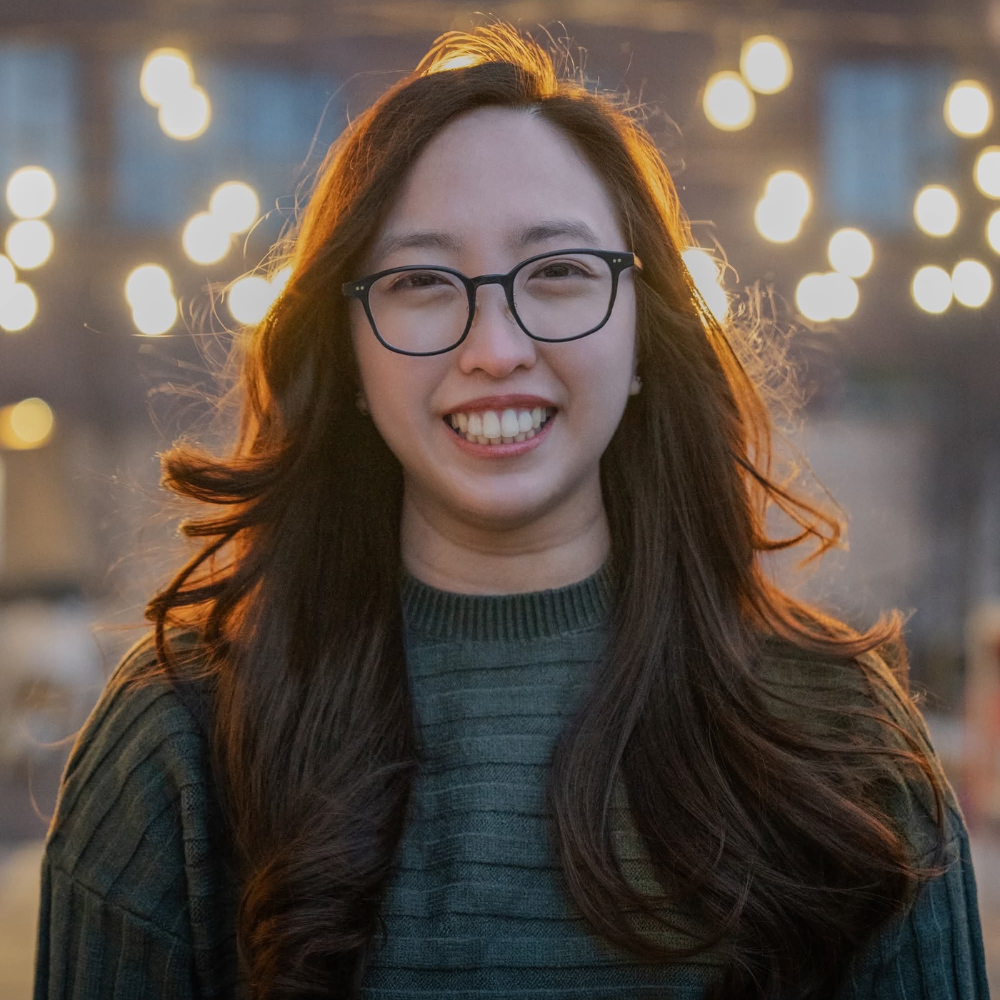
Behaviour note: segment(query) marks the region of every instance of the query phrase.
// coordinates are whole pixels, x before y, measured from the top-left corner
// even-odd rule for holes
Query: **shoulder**
[[[99,773],[124,765],[133,767],[154,756],[161,765],[168,762],[183,769],[192,751],[199,746],[200,727],[190,699],[172,677],[161,674],[152,636],[145,636],[124,655],[107,679],[98,699],[76,737],[63,774],[62,807],[73,805],[73,793]]]
[[[217,824],[208,764],[207,741],[195,713],[171,678],[154,673],[158,665],[154,645],[147,636],[126,654],[109,677],[99,699],[77,735],[62,775],[56,807],[46,838],[46,861],[56,871],[105,901],[122,905],[135,915],[155,921],[165,901],[191,876],[196,876]]]

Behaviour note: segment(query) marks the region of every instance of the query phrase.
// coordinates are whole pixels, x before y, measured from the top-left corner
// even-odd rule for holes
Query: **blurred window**
[[[262,215],[273,210],[277,199],[282,209],[291,208],[296,185],[312,170],[343,126],[341,109],[336,100],[330,100],[336,88],[327,76],[234,66],[194,56],[195,83],[206,91],[211,105],[211,120],[205,132],[191,140],[170,139],[159,127],[157,109],[147,104],[140,93],[139,78],[143,57],[123,59],[116,71],[116,101],[117,149],[114,190],[116,212],[125,226],[180,228],[193,213],[207,209],[212,190],[226,180],[241,180],[253,186],[260,199]]]
[[[945,95],[954,75],[950,67],[943,64],[874,63],[833,65],[823,81],[822,156],[827,205],[835,221],[862,224],[885,231],[901,231],[913,226],[913,202],[919,189],[929,183],[955,184],[959,172],[958,139],[945,125],[943,113]]]
[[[77,206],[78,162],[76,88],[76,64],[71,51],[56,46],[9,43],[0,45],[0,200],[4,217],[9,215],[3,195],[9,176],[22,166],[43,166],[53,175],[58,196],[50,217],[67,218],[74,216]]]

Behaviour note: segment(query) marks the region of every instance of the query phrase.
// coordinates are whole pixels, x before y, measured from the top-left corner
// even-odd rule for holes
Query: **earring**
[[[632,380],[630,386],[629,395],[637,395],[641,390],[641,378],[637,375],[635,375]]]
[[[359,390],[356,395],[356,405],[358,410],[361,414],[366,415],[370,412],[367,401],[362,390]]]

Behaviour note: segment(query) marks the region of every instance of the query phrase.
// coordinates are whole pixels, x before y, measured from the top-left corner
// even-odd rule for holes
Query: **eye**
[[[432,287],[436,283],[450,284],[441,273],[430,271],[420,271],[416,272],[407,272],[396,275],[390,286],[391,291]]]
[[[552,261],[546,263],[533,273],[531,277],[548,278],[559,278],[579,276],[588,277],[589,273],[585,268],[571,261]]]

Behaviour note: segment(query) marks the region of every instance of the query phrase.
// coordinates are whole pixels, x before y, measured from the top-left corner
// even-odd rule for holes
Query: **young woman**
[[[295,238],[292,281],[242,347],[242,426],[228,458],[180,445],[163,459],[167,487],[211,507],[184,529],[201,547],[147,609],[156,631],[122,661],[73,748],[44,853],[36,998],[230,997],[503,998],[984,998],[988,992],[965,821],[908,689],[898,616],[860,633],[777,590],[761,570],[761,554],[808,539],[831,546],[838,524],[771,478],[768,413],[737,327],[722,328],[698,294],[680,255],[691,239],[669,175],[647,133],[614,96],[594,92],[516,29],[499,24],[443,36],[413,72],[353,122],[330,153]],[[772,502],[801,525],[794,539],[769,540],[762,525]]]

